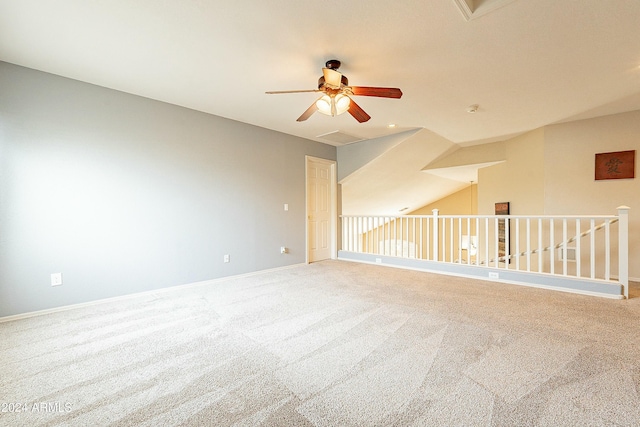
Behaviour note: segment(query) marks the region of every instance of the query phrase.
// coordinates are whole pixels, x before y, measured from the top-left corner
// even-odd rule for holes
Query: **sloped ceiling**
[[[168,0],[3,0],[0,4],[0,60],[198,110],[293,135],[340,146],[319,136],[339,132],[364,141],[420,128],[458,147],[497,141],[555,122],[640,109],[640,37],[636,37],[640,20],[639,0],[450,0],[416,1],[412,0],[298,1],[285,0],[224,2],[211,0],[172,1]],[[315,113],[306,123],[294,121],[318,96],[314,93],[266,95],[265,90],[315,89],[324,61],[335,58],[343,62],[341,69],[352,85],[401,87],[405,95],[400,100],[359,97],[358,102],[373,118],[360,125],[348,113],[334,118]],[[394,186],[413,184],[392,182],[397,173],[385,171],[385,189],[369,183],[379,196]],[[420,183],[420,192],[440,187],[442,176],[422,172],[434,180],[431,184]],[[426,148],[418,153],[428,156],[414,165],[420,171],[435,155]],[[390,199],[378,203],[402,207],[410,201]],[[476,114],[467,113],[468,105],[480,104]],[[387,163],[379,158],[378,167],[385,168]]]
[[[425,163],[430,163],[456,146],[446,139],[430,131],[424,129],[414,133],[409,133],[404,140],[346,177],[341,181],[343,198],[342,209],[344,214],[352,215],[369,214],[379,214],[398,215],[404,208],[408,211],[423,206],[428,199],[436,200],[458,190],[460,183],[445,177],[420,172]],[[339,150],[339,163],[342,154]]]

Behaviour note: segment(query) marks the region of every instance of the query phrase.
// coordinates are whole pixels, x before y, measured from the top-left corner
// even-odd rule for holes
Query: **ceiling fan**
[[[398,88],[373,87],[357,86],[349,86],[347,77],[337,71],[342,63],[338,60],[333,59],[326,62],[326,66],[322,69],[324,74],[318,79],[318,88],[309,90],[273,91],[265,92],[268,94],[277,94],[311,92],[321,92],[324,94],[308,108],[296,121],[301,122],[307,120],[314,112],[318,111],[324,114],[334,116],[341,114],[347,111],[360,123],[368,121],[371,117],[357,104],[351,98],[351,96],[368,96],[399,99],[402,95],[402,91]]]

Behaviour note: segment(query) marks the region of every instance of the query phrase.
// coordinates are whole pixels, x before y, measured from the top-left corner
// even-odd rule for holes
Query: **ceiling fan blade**
[[[326,85],[334,89],[339,89],[341,86],[342,78],[342,74],[335,70],[328,68],[323,68],[323,74],[325,81],[325,85]]]
[[[348,111],[358,122],[362,123],[368,121],[371,117],[357,104],[352,100],[354,99],[350,99],[350,105]]]
[[[394,98],[398,99],[402,97],[402,91],[398,88],[371,87],[355,86],[351,86],[350,90],[353,95],[362,96],[368,96],[390,98]]]
[[[306,120],[314,113],[318,110],[318,106],[317,108],[315,101],[297,120],[299,122],[305,121]]]
[[[296,93],[315,92],[321,92],[323,91],[316,89],[312,89],[314,90],[298,90],[278,91],[270,91],[264,92],[267,94],[281,94]]]

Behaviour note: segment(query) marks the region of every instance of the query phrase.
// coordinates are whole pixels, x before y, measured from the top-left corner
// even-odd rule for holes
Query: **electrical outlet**
[[[62,273],[52,273],[51,276],[51,286],[58,286],[62,285]]]
[[[229,254],[225,254],[223,259],[224,263],[229,263],[230,261],[230,256]]]
[[[290,204],[286,203],[284,205],[284,211],[288,211],[289,209],[289,205]]]
[[[382,263],[382,259],[380,258],[375,258],[375,262],[378,264],[381,264]]]
[[[499,279],[499,273],[497,272],[489,272],[488,276],[490,277],[488,278],[495,279]]]

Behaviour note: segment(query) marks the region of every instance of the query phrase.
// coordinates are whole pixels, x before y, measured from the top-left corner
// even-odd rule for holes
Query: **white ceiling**
[[[421,127],[456,144],[469,145],[500,140],[555,122],[640,109],[640,0],[323,0],[241,0],[231,1],[203,0],[1,0],[0,5],[0,60],[151,98],[321,142],[317,136],[337,131],[365,140]],[[400,87],[405,92],[401,100],[358,97],[356,102],[373,117],[368,123],[359,124],[348,114],[333,118],[316,113],[304,123],[295,120],[318,96],[314,93],[266,95],[265,90],[315,89],[324,61],[335,58],[342,61],[341,71],[352,85]],[[465,4],[478,10],[467,19],[460,9]],[[478,113],[468,114],[468,105],[480,104]],[[390,122],[398,125],[392,130],[386,127]]]

